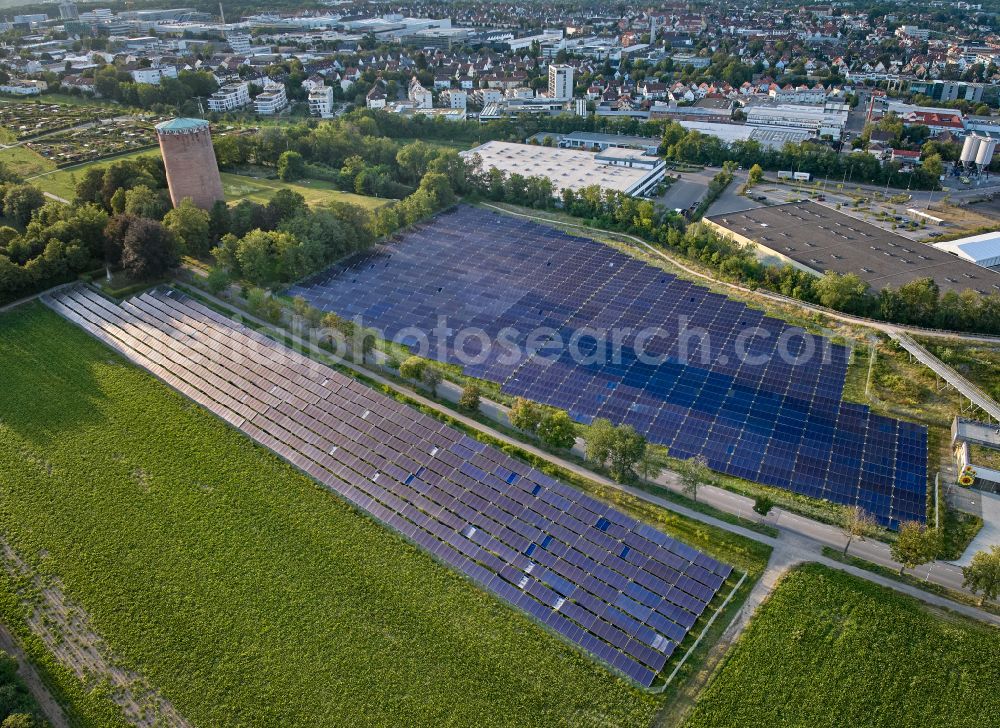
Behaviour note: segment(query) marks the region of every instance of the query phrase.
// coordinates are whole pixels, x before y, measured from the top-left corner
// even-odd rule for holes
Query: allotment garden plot
[[[322,309],[356,317],[413,347],[421,343],[411,326],[431,337],[432,354],[462,365],[467,375],[500,383],[503,391],[566,409],[575,420],[586,423],[598,417],[631,424],[680,459],[702,454],[714,470],[841,504],[860,504],[890,528],[908,520],[925,520],[927,477],[927,432],[923,426],[875,415],[865,406],[841,401],[850,350],[588,239],[575,237],[543,225],[464,206],[401,236],[397,243],[381,247],[306,280],[289,291]],[[485,330],[492,345],[472,336],[456,344],[455,332],[469,328]],[[542,347],[529,345],[531,333],[545,332]]]
[[[37,140],[25,142],[25,146],[60,167],[87,162],[96,159],[130,152],[154,146],[157,142],[154,129],[157,119],[151,121],[126,118],[98,121],[92,124],[47,135]]]
[[[0,103],[0,126],[7,128],[19,141],[28,138],[94,121],[99,117],[99,109],[90,109],[59,104],[27,103]]]

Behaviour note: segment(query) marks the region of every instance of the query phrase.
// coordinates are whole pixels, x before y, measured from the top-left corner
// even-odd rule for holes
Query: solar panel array
[[[833,502],[864,507],[886,526],[895,527],[902,521],[926,519],[927,439],[925,427],[875,415],[865,406],[841,401],[850,352],[845,348],[593,241],[530,222],[471,207],[462,207],[404,235],[397,244],[375,248],[290,289],[316,306],[381,329],[389,337],[415,347],[421,340],[405,331],[411,327],[431,333],[446,316],[447,331],[481,328],[494,342],[504,340],[511,344],[484,348],[478,337],[451,337],[440,350],[427,353],[464,366],[466,374],[502,384],[502,390],[567,410],[576,421],[588,423],[598,416],[631,425],[679,458],[703,455],[714,470]],[[568,348],[543,350],[518,358],[509,355],[512,348],[525,352],[530,331],[547,326],[565,342],[576,340],[582,359]],[[621,347],[576,332],[622,330]],[[647,358],[636,355],[637,332],[655,327],[659,333],[642,343]],[[711,337],[703,347],[700,331]]]
[[[300,355],[174,292],[146,293],[117,307],[93,292],[78,288],[47,299],[49,306],[253,438],[507,602],[519,608],[643,686],[649,685],[729,576],[732,569],[642,523],[329,368]]]

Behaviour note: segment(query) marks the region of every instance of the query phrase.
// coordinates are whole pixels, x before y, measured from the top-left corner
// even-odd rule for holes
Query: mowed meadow
[[[58,578],[69,599],[88,613],[91,623],[126,667],[138,670],[191,724],[209,726],[429,725],[638,726],[650,724],[659,703],[485,593],[117,355],[41,305],[33,304],[0,316],[0,535],[41,573]],[[0,620],[17,621],[10,578],[0,578]]]
[[[817,564],[808,564],[788,574],[754,617],[751,624],[693,710],[684,728],[747,728],[781,726],[851,728],[995,728],[1000,722],[1000,630],[958,616],[933,612],[915,599]]]

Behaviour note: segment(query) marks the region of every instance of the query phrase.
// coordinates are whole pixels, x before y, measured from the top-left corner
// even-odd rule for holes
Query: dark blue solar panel
[[[522,349],[532,328],[548,325],[566,340],[580,329],[632,328],[623,338],[620,359],[613,358],[609,341],[584,338],[579,352],[589,357],[577,362],[565,350],[552,362],[542,361],[541,354],[507,363],[497,347],[464,368],[467,374],[500,383],[502,390],[566,409],[574,419],[587,424],[597,416],[632,425],[680,459],[703,454],[715,470],[839,503],[863,505],[890,528],[905,520],[924,520],[927,474],[926,429],[873,415],[865,406],[841,401],[850,350],[652,267],[594,241],[576,237],[540,225],[475,208],[461,207],[401,236],[397,244],[383,247],[315,276],[290,290],[318,307],[348,317],[359,315],[391,337],[412,326],[430,333],[444,314],[451,330],[480,326],[494,341],[505,326],[518,330],[509,340]],[[645,352],[662,363],[641,360],[636,351],[636,331],[655,326],[662,331],[645,343]],[[800,362],[774,355],[783,345],[791,356],[813,350],[818,354]],[[461,364],[451,339],[440,353],[449,361]],[[711,335],[711,353],[703,347],[696,329]],[[480,353],[479,341],[462,346],[464,352]],[[739,348],[760,361],[738,357]],[[748,327],[757,327],[754,336],[746,337]]]
[[[95,295],[68,293],[54,307],[182,390],[199,392],[199,402],[485,588],[576,643],[642,685],[649,686],[704,607],[709,588],[713,594],[731,568],[519,462],[293,352],[182,297],[147,294],[117,307]],[[673,563],[678,571],[672,582],[655,577],[657,563]],[[679,590],[670,586],[682,573],[690,577]],[[666,604],[678,611],[662,612]]]

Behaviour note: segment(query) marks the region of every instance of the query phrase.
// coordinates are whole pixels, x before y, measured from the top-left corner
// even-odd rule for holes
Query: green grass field
[[[709,728],[771,726],[898,728],[904,726],[986,728],[996,725],[1000,710],[1000,631],[956,616],[933,614],[914,599],[812,563],[790,573],[763,606],[688,718],[685,728]]]
[[[4,149],[0,149],[0,162],[20,176],[25,178],[55,169],[55,163],[46,159],[37,153],[23,146],[14,146]]]
[[[0,533],[42,573],[58,577],[69,597],[89,613],[93,625],[127,666],[138,669],[196,725],[310,726],[340,724],[569,725],[648,725],[659,699],[642,693],[318,486],[37,303],[0,317]],[[0,568],[0,619],[15,624],[24,618],[11,602],[12,584]]]
[[[99,166],[106,166],[114,162],[154,154],[158,155],[159,151],[155,149],[146,149],[110,157],[41,174],[29,178],[26,180],[40,189],[61,198],[72,201],[75,197],[75,190],[77,182],[82,178],[88,168]]]
[[[260,203],[267,203],[278,190],[286,188],[301,194],[309,205],[321,207],[332,202],[340,202],[358,205],[368,209],[374,209],[386,204],[388,200],[364,196],[338,190],[332,183],[316,180],[305,180],[295,183],[291,183],[228,173],[222,173],[223,186],[227,201],[236,202],[244,199]]]

